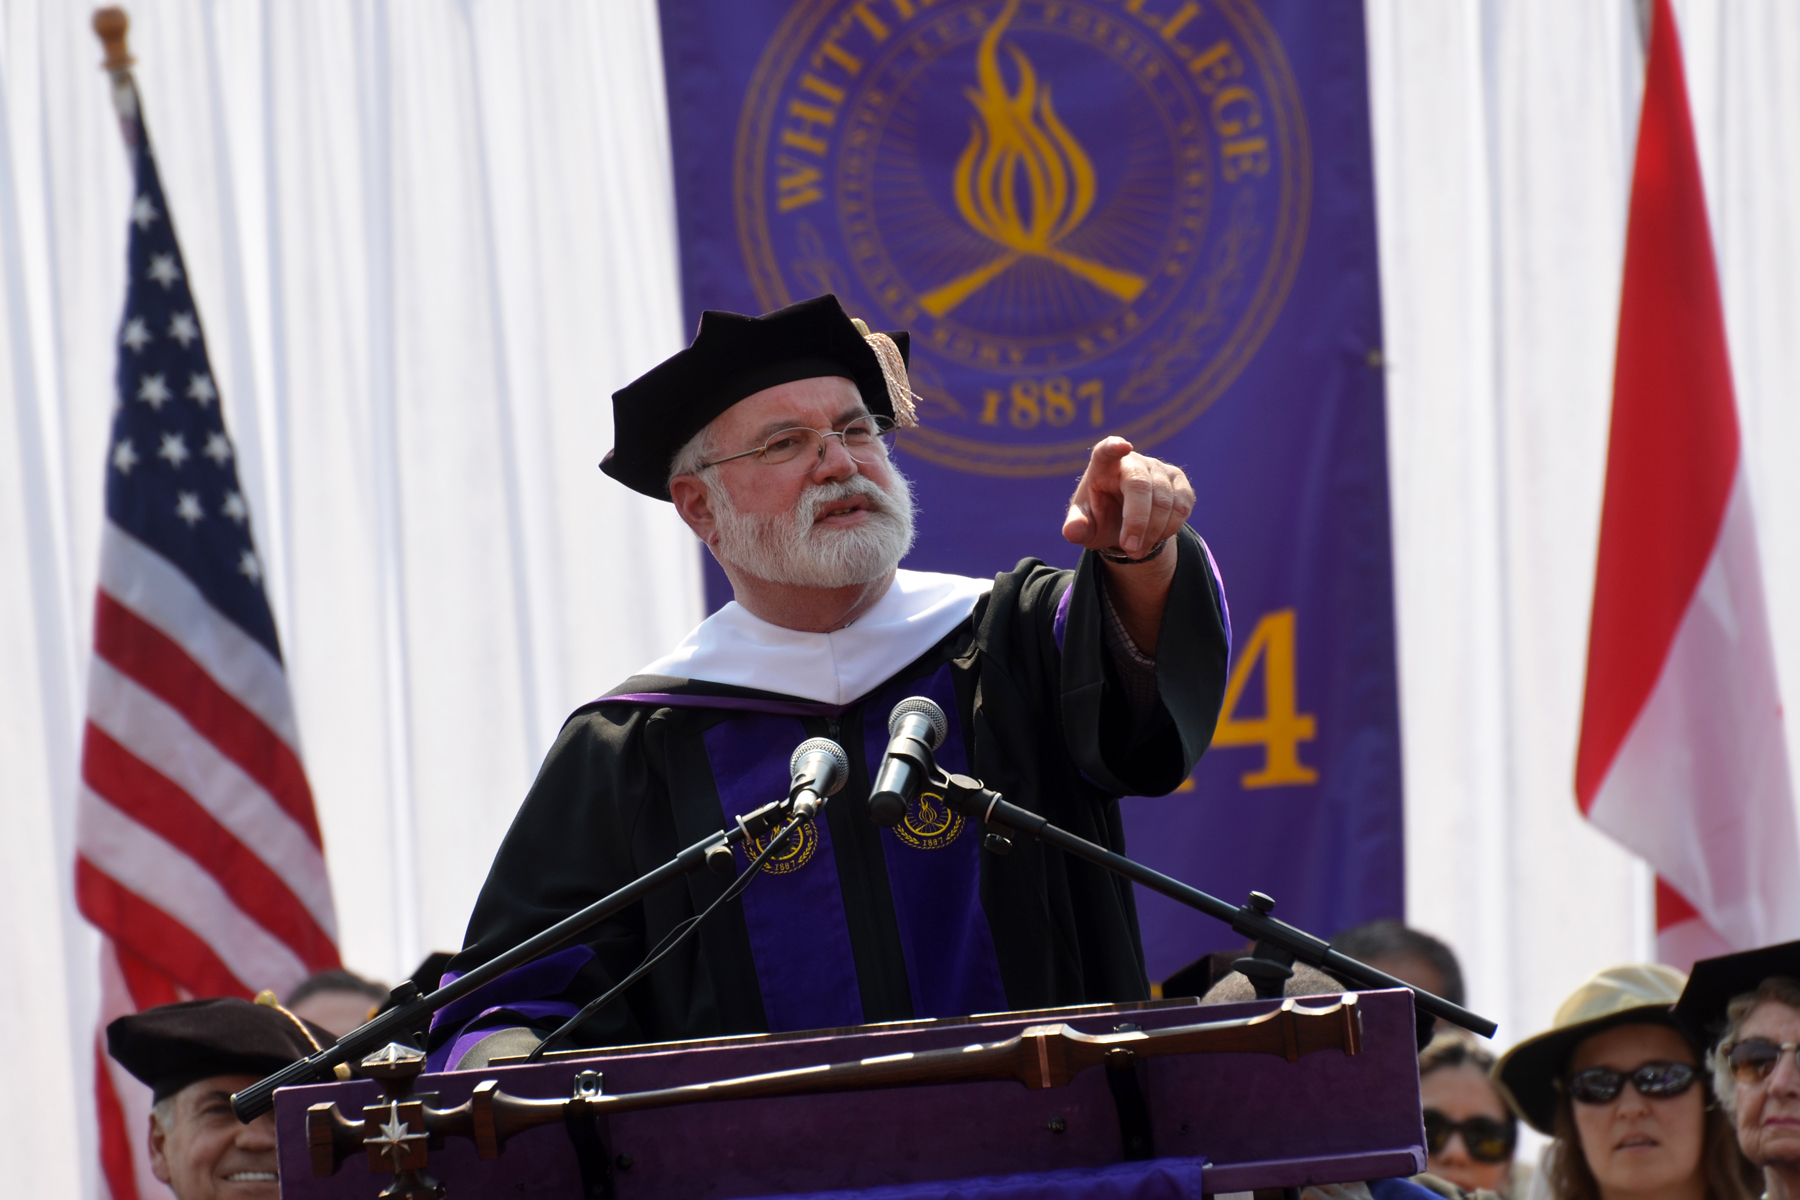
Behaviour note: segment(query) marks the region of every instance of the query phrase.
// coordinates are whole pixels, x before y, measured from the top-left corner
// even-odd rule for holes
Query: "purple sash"
[[[742,903],[759,986],[771,1033],[862,1025],[863,1012],[838,873],[827,821],[802,824],[799,847],[780,850],[743,894]],[[706,731],[704,739],[726,821],[787,794],[789,784],[788,764],[793,748],[808,736],[797,718],[758,714],[727,720]],[[750,861],[739,846],[739,870]]]
[[[912,805],[898,827],[883,831],[882,843],[916,1018],[934,1018],[1003,1011],[1008,1009],[991,934],[980,898],[980,826],[948,810],[939,796],[927,793]],[[888,684],[871,695],[864,711],[867,758],[871,772],[877,770],[889,739],[885,722],[894,705],[908,696],[919,695],[935,701],[946,715],[950,728],[935,755],[941,770],[967,774],[968,765],[950,665],[946,664],[930,677],[904,685]]]

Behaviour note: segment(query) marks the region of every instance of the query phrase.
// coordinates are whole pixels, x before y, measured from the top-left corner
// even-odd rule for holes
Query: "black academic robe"
[[[570,715],[508,833],[482,889],[452,972],[465,971],[654,868],[751,807],[785,793],[787,756],[803,736],[833,737],[850,757],[850,782],[829,801],[807,865],[789,875],[763,874],[640,982],[574,1031],[573,1044],[610,1045],[987,1011],[1149,998],[1132,887],[1105,871],[1019,835],[1006,855],[980,850],[980,830],[928,808],[894,831],[873,824],[866,803],[893,702],[916,691],[939,697],[954,729],[939,757],[1064,829],[1124,852],[1120,797],[1167,794],[1185,780],[1210,741],[1222,700],[1230,638],[1223,591],[1202,540],[1185,529],[1155,654],[1160,710],[1134,723],[1102,639],[1101,561],[1089,552],[1072,572],[1029,559],[1003,575],[951,633],[875,691],[842,708],[703,681],[639,676]],[[667,885],[547,964],[519,969],[441,1014],[431,1038],[440,1056],[465,1049],[475,1028],[527,1024],[546,1030],[628,973],[677,926],[711,904],[730,880],[704,870]],[[900,880],[917,862],[928,875]]]

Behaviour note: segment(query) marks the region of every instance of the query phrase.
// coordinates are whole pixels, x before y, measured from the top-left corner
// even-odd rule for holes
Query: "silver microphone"
[[[822,808],[826,797],[836,794],[846,784],[849,773],[848,756],[839,744],[827,738],[811,738],[797,747],[790,760],[791,794],[794,815],[813,819]]]
[[[914,696],[901,701],[891,712],[889,725],[890,741],[869,799],[870,816],[879,824],[890,827],[897,825],[914,799],[925,777],[916,743],[928,754],[941,745],[948,731],[947,720],[941,708],[929,698]]]

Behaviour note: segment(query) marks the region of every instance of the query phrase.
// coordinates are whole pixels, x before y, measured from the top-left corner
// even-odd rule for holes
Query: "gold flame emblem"
[[[977,83],[965,93],[975,109],[969,140],[954,171],[954,196],[957,209],[968,225],[1002,251],[986,263],[923,295],[919,303],[934,317],[943,317],[1017,262],[1027,257],[1045,260],[1129,304],[1147,285],[1143,276],[1106,265],[1063,248],[1062,243],[1079,228],[1093,207],[1096,195],[1095,172],[1088,154],[1055,113],[1049,81],[1041,79],[1027,55],[1013,43],[1005,44],[1020,79],[1016,90],[1008,91],[999,59],[1000,43],[1020,0],[1010,0],[982,39],[977,56]]]
[[[965,818],[948,807],[942,795],[923,791],[899,824],[894,827],[894,833],[902,843],[915,849],[932,850],[943,848],[956,840],[965,825]]]

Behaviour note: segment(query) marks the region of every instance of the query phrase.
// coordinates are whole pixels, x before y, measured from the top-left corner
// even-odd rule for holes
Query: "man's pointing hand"
[[[1120,552],[1131,558],[1142,558],[1161,541],[1175,535],[1191,514],[1196,495],[1180,468],[1135,452],[1128,440],[1114,435],[1099,442],[1091,452],[1090,461],[1072,497],[1063,528],[1064,538],[1084,548]]]

